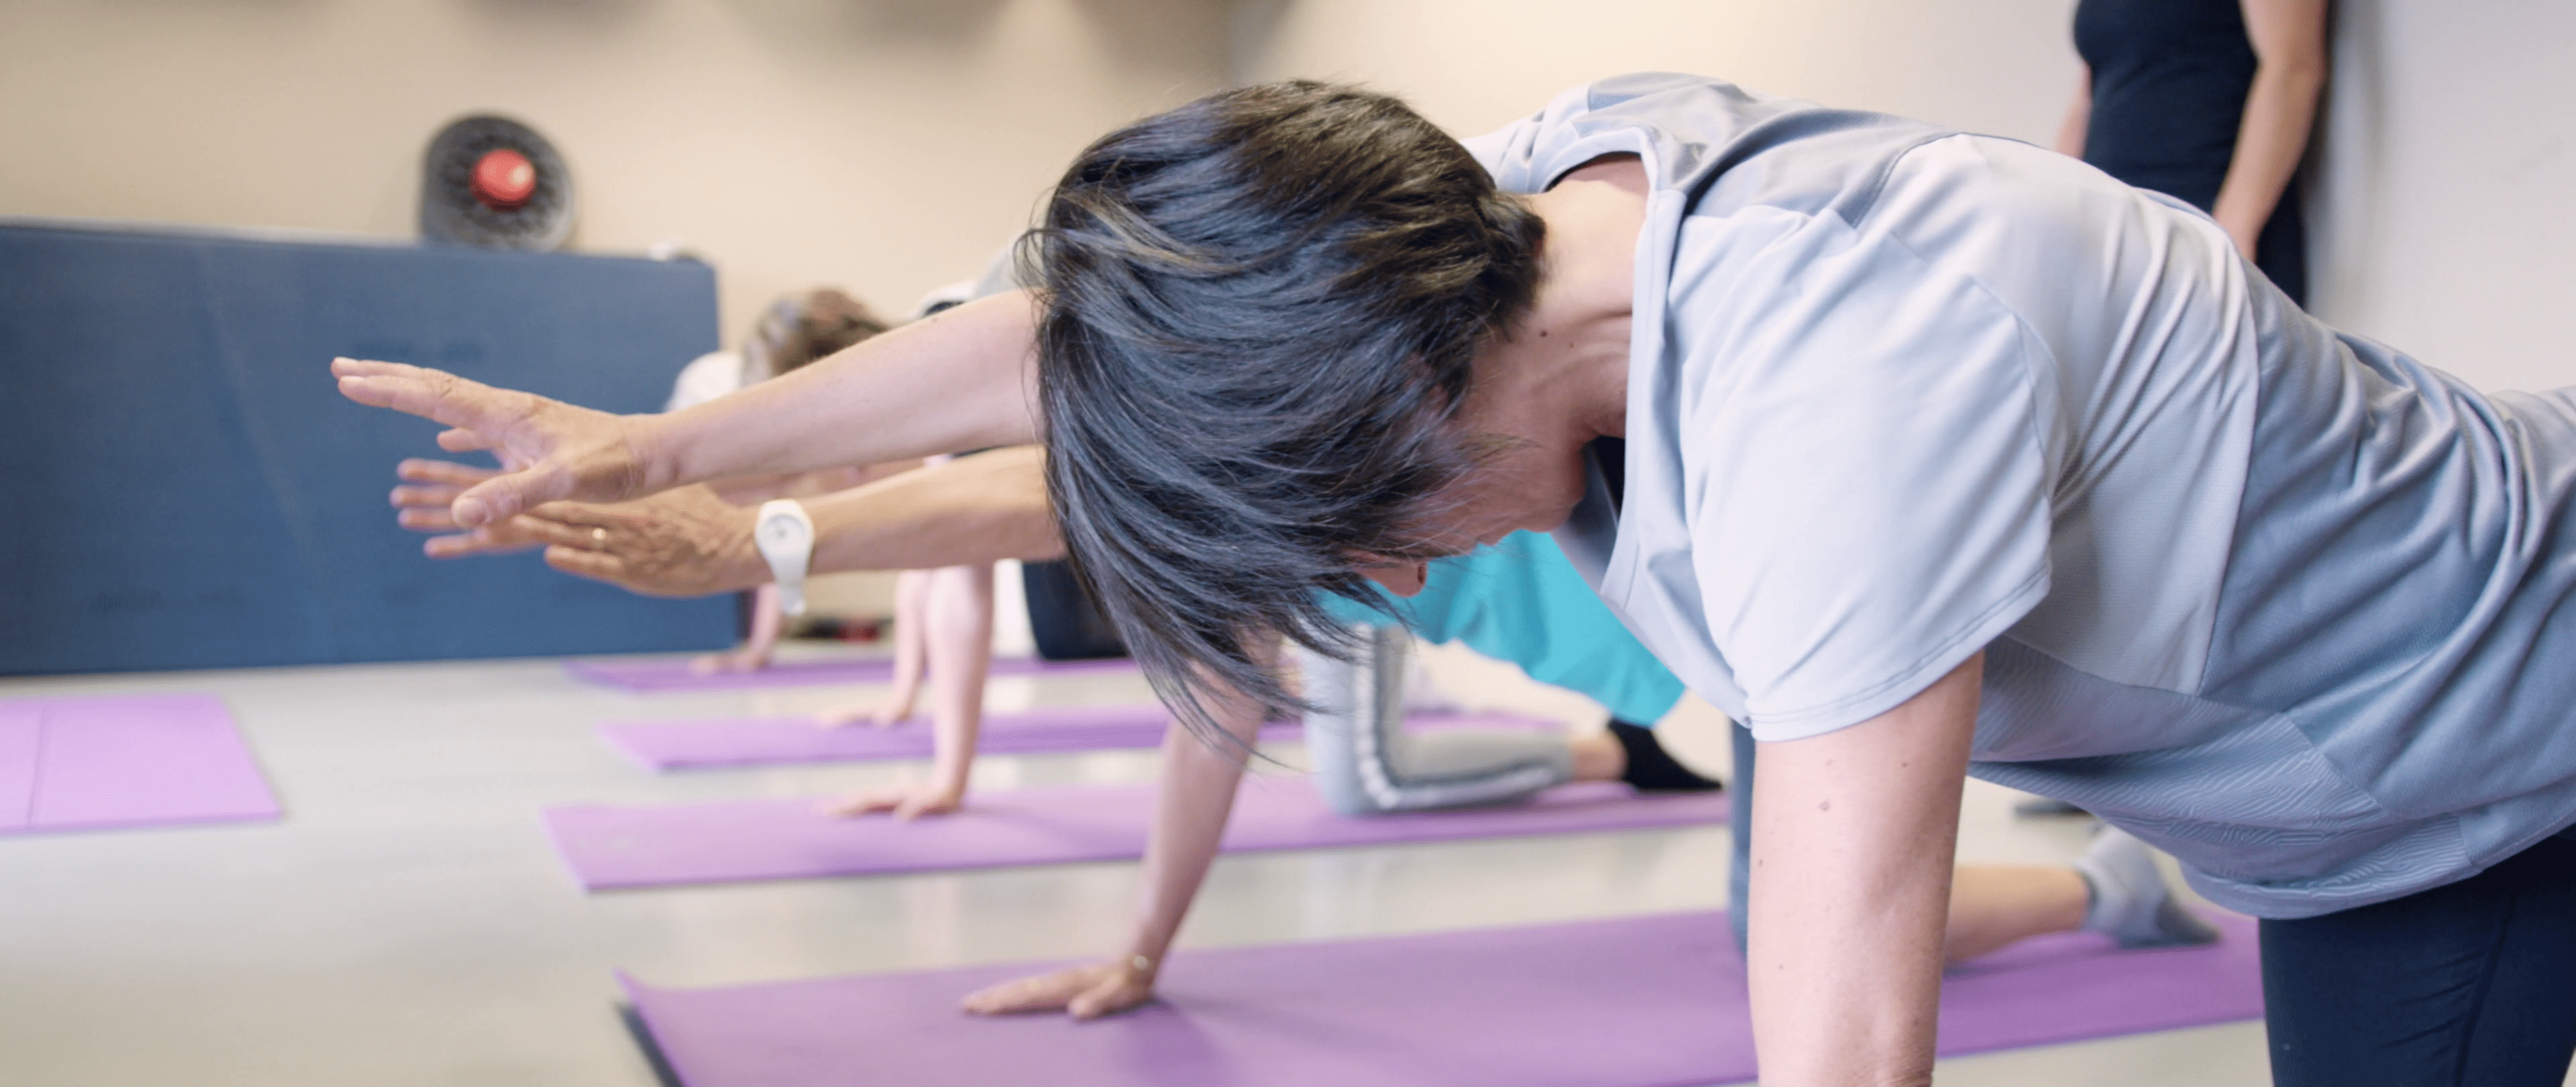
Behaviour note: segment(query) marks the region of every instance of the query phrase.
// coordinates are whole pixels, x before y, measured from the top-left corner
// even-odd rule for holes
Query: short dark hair
[[[1207,725],[1206,684],[1229,684],[1278,712],[1304,708],[1254,654],[1254,639],[1282,636],[1328,654],[1347,654],[1353,637],[1326,613],[1319,591],[1370,602],[1362,555],[1409,561],[1434,557],[1417,532],[1419,503],[1470,468],[1477,450],[1449,424],[1467,394],[1474,354],[1526,314],[1536,296],[1541,222],[1520,200],[1502,192],[1462,145],[1394,98],[1351,86],[1297,80],[1223,91],[1109,134],[1083,152],[1054,191],[1041,226],[1022,243],[1024,278],[1040,285],[1039,376],[1051,499],[1078,569],[1157,689],[1192,726]]]

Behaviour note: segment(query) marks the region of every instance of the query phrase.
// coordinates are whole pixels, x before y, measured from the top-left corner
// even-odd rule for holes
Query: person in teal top
[[[1615,720],[1651,726],[1676,704],[1686,688],[1602,604],[1549,536],[1525,531],[1514,533],[1488,549],[1436,561],[1423,591],[1408,600],[1378,590],[1379,608],[1334,595],[1326,597],[1326,609],[1345,623],[1379,626],[1398,620],[1430,643],[1459,642],[1487,657],[1516,664],[1534,680],[1581,693],[1602,704]]]
[[[1304,719],[1308,753],[1318,787],[1333,809],[1351,816],[1509,801],[1573,780],[1620,780],[1646,791],[1716,790],[1720,783],[1691,771],[1666,753],[1650,729],[1679,699],[1685,688],[1601,603],[1549,537],[1520,531],[1493,546],[1433,563],[1423,592],[1406,599],[1379,592],[1374,603],[1330,596],[1325,605],[1338,619],[1359,629],[1359,649],[1346,661],[1311,652],[1302,655],[1305,695],[1314,708]],[[1407,654],[1414,635],[1435,643],[1459,642],[1486,656],[1516,665],[1533,679],[1586,695],[1612,715],[1607,729],[1575,732],[1458,728],[1405,732]]]

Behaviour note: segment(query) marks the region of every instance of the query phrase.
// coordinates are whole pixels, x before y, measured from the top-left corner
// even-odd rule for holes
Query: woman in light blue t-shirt
[[[469,527],[554,499],[616,500],[701,479],[1042,439],[1062,534],[1149,676],[1205,726],[1222,689],[1290,706],[1268,646],[1340,644],[1343,630],[1315,594],[1419,590],[1431,560],[1544,528],[1657,659],[1763,740],[1750,978],[1765,1080],[1833,1084],[1929,1081],[1961,777],[1967,773],[2079,804],[2175,855],[2204,895],[2258,917],[2278,1083],[2558,1084],[2576,1043],[2576,543],[2576,390],[2491,394],[2299,312],[2197,211],[2029,145],[1752,93],[1714,79],[1647,73],[1576,88],[1506,130],[1463,144],[1383,94],[1304,81],[1231,89],[1104,136],[1068,169],[1031,247],[1039,288],[974,304],[744,395],[671,416],[612,418],[378,362],[334,364],[350,397],[436,417],[527,465],[456,500]]]

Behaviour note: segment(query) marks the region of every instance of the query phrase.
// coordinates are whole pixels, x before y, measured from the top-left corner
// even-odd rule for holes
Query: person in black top
[[[2080,0],[2074,20],[2074,42],[2086,66],[2085,77],[2058,137],[2057,148],[2133,185],[2174,196],[2209,213],[2287,296],[2306,304],[2305,240],[2298,191],[2292,184],[2314,120],[2326,73],[2327,0]]]

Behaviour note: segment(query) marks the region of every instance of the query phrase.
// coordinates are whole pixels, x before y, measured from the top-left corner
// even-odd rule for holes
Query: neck
[[[1578,169],[1548,191],[1526,199],[1545,225],[1541,282],[1530,314],[1515,330],[1507,352],[1537,403],[1553,404],[1560,420],[1582,438],[1624,435],[1636,244],[1645,218],[1645,176],[1633,157],[1622,156]]]

